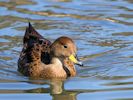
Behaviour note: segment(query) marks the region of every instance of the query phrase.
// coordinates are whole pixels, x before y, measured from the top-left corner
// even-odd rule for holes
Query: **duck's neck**
[[[63,66],[62,62],[60,61],[61,60],[56,57],[52,57],[51,61],[51,65],[52,64],[59,66]]]
[[[75,76],[76,75],[76,71],[74,63],[68,59],[64,59],[63,63],[64,61],[64,66],[68,68],[66,69],[69,69],[71,76]]]
[[[67,67],[64,63],[64,60],[60,60],[59,58],[53,57],[51,63],[52,64],[57,65],[55,66],[59,69],[63,69],[65,72],[68,78],[69,77],[71,76],[71,73],[68,67],[68,65]]]

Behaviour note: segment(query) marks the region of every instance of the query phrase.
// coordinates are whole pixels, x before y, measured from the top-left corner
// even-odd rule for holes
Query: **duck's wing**
[[[50,60],[49,49],[47,49],[51,44],[52,43],[48,40],[42,37],[33,27],[29,22],[29,26],[26,29],[26,30],[23,40],[23,48],[20,54],[20,56],[18,62],[18,70],[24,74],[26,75],[28,73],[25,71],[29,70],[26,68],[28,68],[28,64],[31,63],[33,63],[39,60],[41,61],[46,64],[50,63]],[[38,60],[36,60],[37,58]]]
[[[48,60],[49,56],[49,52],[47,48],[50,48],[48,47],[52,44],[51,43],[50,41],[46,39],[38,33],[30,23],[29,21],[29,25],[26,29],[26,30],[23,40],[24,48],[27,52],[32,50],[29,50],[34,47],[35,44],[38,44],[40,47],[40,49],[44,49],[40,52],[41,54],[41,58],[42,62],[46,63],[50,62]],[[38,52],[37,50],[36,52]]]

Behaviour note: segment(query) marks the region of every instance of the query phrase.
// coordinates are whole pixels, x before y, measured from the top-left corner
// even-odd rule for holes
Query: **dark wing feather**
[[[49,45],[52,43],[48,40],[44,38],[42,38],[44,37],[40,35],[33,27],[30,23],[29,21],[29,27],[26,28],[26,30],[23,40],[23,44],[27,43],[28,45],[29,46],[36,42],[39,42],[39,40],[43,40],[43,42],[45,42]]]
[[[33,27],[29,22],[29,26],[26,29],[26,30],[23,40],[23,48],[20,55],[18,62],[18,70],[23,73],[23,71],[26,72],[25,69],[26,71],[28,67],[28,63],[36,62],[32,59],[38,57],[38,55],[42,54],[41,55],[39,59],[44,63],[47,64],[49,64],[51,59],[50,60],[49,50],[50,49],[48,49],[51,44],[52,43],[48,40],[42,37]],[[36,45],[40,46],[36,49]],[[38,49],[42,49],[40,50],[38,52]],[[24,73],[25,75],[27,74],[25,73]]]

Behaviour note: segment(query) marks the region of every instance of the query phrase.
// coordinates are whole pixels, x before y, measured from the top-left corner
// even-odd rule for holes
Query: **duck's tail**
[[[50,41],[44,38],[42,38],[44,37],[40,35],[34,28],[29,21],[29,25],[26,29],[25,34],[23,40],[23,44],[27,43],[28,45],[29,46],[39,41],[40,40],[46,41],[46,42],[50,43]]]
[[[29,25],[26,29],[25,34],[23,39],[23,43],[29,42],[32,38],[32,40],[43,39],[43,38],[33,27],[29,21]]]

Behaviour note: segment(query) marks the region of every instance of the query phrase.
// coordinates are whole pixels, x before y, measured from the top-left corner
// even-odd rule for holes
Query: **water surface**
[[[28,99],[36,100],[40,99],[51,100],[89,100],[129,100],[133,99],[133,0],[20,0],[0,0],[0,96],[1,100],[24,100]],[[22,48],[22,39],[25,32],[25,29],[28,24],[28,21],[30,21],[34,27],[38,30],[38,32],[46,38],[52,41],[60,36],[64,36],[63,35],[71,37],[76,43],[78,47],[78,54],[80,58],[83,62],[85,66],[83,67],[76,66],[77,70],[77,76],[63,81],[56,80],[52,81],[44,80],[33,80],[23,76],[17,71],[17,61],[19,57],[20,52]]]

